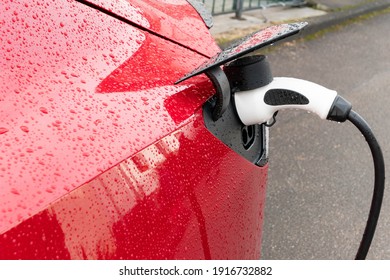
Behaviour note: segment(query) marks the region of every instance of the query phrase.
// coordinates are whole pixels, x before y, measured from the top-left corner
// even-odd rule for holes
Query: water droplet
[[[11,194],[12,193],[16,195],[20,195],[20,193],[18,192],[19,191],[14,188],[12,188],[11,190]]]
[[[8,129],[4,127],[0,127],[0,135],[5,133],[9,131]]]
[[[48,110],[44,107],[40,107],[39,109],[42,113],[47,114],[48,114]]]

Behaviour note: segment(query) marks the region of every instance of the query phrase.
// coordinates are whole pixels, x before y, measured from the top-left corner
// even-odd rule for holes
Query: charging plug
[[[341,122],[346,120],[352,107],[351,104],[340,96],[338,96],[336,91],[328,89],[315,83],[300,79],[290,78],[274,78],[272,82],[262,87],[245,91],[239,91],[235,93],[234,98],[236,109],[240,119],[246,125],[251,125],[259,123],[264,123],[272,119],[272,118],[277,111],[285,109],[303,109],[317,114],[321,118]]]
[[[273,78],[268,64],[264,56],[258,56],[250,58],[241,58],[225,66],[225,70],[234,93],[234,100],[237,113],[242,122],[247,125],[269,122],[279,110],[288,109],[303,109],[317,114],[320,118],[339,122],[343,122],[347,120],[351,121],[365,137],[372,154],[374,165],[374,190],[369,215],[361,242],[357,253],[355,259],[365,259],[371,244],[374,235],[380,212],[384,193],[385,172],[385,168],[383,156],[381,149],[373,133],[367,123],[357,113],[352,110],[352,105],[333,90],[328,89],[320,85],[304,80],[292,78]]]

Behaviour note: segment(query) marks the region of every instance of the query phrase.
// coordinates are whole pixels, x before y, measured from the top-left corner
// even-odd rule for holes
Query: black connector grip
[[[347,120],[352,107],[351,103],[350,103],[342,97],[338,95],[337,95],[332,105],[328,115],[326,119],[339,122],[343,122]]]
[[[309,104],[309,99],[308,99],[303,95],[299,93],[292,90],[284,89],[270,89],[272,90],[268,90],[264,96],[264,102],[269,105],[273,106],[288,105],[292,104],[297,105],[305,105]]]

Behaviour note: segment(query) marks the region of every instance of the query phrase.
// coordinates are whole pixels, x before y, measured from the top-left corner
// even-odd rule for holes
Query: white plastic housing
[[[292,78],[280,77],[274,79],[271,83],[263,87],[252,90],[237,92],[236,91],[234,99],[237,112],[242,122],[246,125],[251,125],[266,122],[271,119],[276,111],[287,109],[303,109],[317,114],[321,119],[326,119],[337,95],[336,91],[328,89],[320,85],[304,80]],[[270,89],[284,89],[296,92],[306,97],[309,101],[309,103],[304,105],[300,104],[274,105],[269,105],[264,102],[264,96]]]

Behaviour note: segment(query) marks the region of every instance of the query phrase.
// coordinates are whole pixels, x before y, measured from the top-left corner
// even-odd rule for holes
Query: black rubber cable
[[[358,128],[365,138],[370,148],[372,154],[374,165],[374,189],[369,215],[364,232],[358,251],[356,255],[355,260],[364,260],[366,257],[372,241],[374,235],[378,220],[381,208],[384,193],[385,175],[385,166],[382,152],[380,147],[371,129],[364,119],[360,115],[355,112],[351,110],[348,116],[348,120],[354,124]]]

